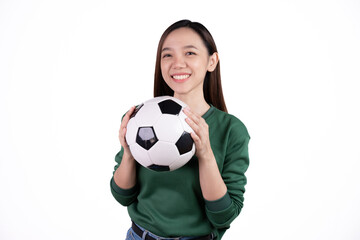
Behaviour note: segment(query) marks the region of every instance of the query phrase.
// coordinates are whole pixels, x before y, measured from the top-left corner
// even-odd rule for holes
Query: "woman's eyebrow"
[[[161,52],[168,51],[172,50],[170,49],[172,48],[163,48]]]
[[[197,48],[193,45],[186,45],[184,48],[184,49],[193,48],[197,50],[199,48]]]
[[[193,45],[187,45],[183,47],[183,49],[187,49],[192,48],[198,50],[198,48],[197,48]],[[162,52],[166,51],[170,51],[174,49],[167,47],[166,47],[162,49]]]

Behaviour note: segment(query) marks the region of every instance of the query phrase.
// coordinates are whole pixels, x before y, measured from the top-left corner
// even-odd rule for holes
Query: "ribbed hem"
[[[210,107],[207,112],[204,113],[201,117],[205,119],[206,119],[214,112],[215,108],[211,103],[210,106]]]
[[[205,199],[205,204],[208,210],[215,212],[224,210],[230,206],[232,201],[227,191],[226,194],[224,196],[217,200],[211,201],[209,201]]]
[[[130,196],[136,193],[137,191],[137,185],[136,185],[133,187],[129,189],[124,189],[119,187],[115,182],[113,178],[111,180],[111,186],[114,191],[119,194],[125,196]]]

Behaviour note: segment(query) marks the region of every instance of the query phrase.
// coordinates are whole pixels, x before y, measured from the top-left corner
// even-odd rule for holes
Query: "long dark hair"
[[[174,91],[167,85],[163,78],[161,71],[161,53],[164,42],[167,36],[173,31],[180,28],[185,27],[193,29],[200,36],[204,43],[208,51],[209,56],[218,51],[213,38],[209,31],[200,23],[187,20],[181,20],[176,22],[167,28],[161,37],[158,46],[156,61],[154,81],[154,97],[167,95],[172,96],[174,95]],[[207,103],[211,104],[222,111],[227,112],[227,110],[222,90],[220,70],[220,61],[219,61],[214,71],[206,73],[205,79],[203,87],[204,97]]]

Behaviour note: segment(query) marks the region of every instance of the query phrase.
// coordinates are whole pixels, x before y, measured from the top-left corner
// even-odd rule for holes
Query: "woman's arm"
[[[192,112],[189,108],[185,108],[184,112],[188,117],[186,120],[187,122],[194,131],[191,135],[194,141],[196,148],[196,155],[199,161],[199,179],[202,192],[204,199],[211,201],[217,200],[223,197],[227,193],[227,188],[222,178],[217,165],[215,157],[211,148],[209,137],[209,128],[207,124],[203,118],[199,116]]]
[[[124,153],[120,164],[116,170],[113,177],[116,184],[119,188],[125,189],[129,189],[135,186],[136,182],[136,163],[134,159],[131,154],[129,156],[124,150]]]
[[[203,196],[207,201],[214,201],[219,199],[223,197],[227,192],[227,188],[221,176],[214,156],[211,151],[211,155],[206,157],[202,159],[198,157],[199,161],[199,176],[200,184]]]
[[[119,139],[122,147],[120,152],[116,155],[115,160],[118,163],[115,167],[115,171],[112,178],[110,183],[111,191],[115,199],[122,205],[127,206],[131,204],[135,200],[138,193],[138,189],[136,187],[136,162],[131,153],[128,145],[127,145],[125,137],[126,133],[126,128],[131,115],[136,107],[132,107],[123,117],[119,132]]]
[[[227,138],[222,139],[222,144],[226,146],[226,152],[222,161],[221,174],[210,143],[209,134],[209,127],[204,119],[188,110],[185,112],[188,117],[187,121],[194,131],[192,135],[194,141],[196,145],[196,154],[199,160],[199,176],[200,184],[205,203],[205,208],[207,216],[212,225],[220,229],[225,229],[229,227],[231,222],[239,215],[243,205],[243,195],[245,191],[246,178],[245,173],[249,164],[248,148],[249,136],[246,127],[239,120],[234,117],[228,118],[226,125],[228,133]]]
[[[114,181],[118,187],[122,188],[123,189],[129,189],[135,186],[136,182],[136,165],[135,160],[132,155],[129,148],[128,143],[127,145],[125,137],[126,135],[126,128],[131,116],[135,108],[135,106],[134,106],[130,108],[130,109],[125,115],[122,120],[121,125],[119,131],[119,139],[120,143],[124,150],[121,163],[120,164],[116,170],[114,174]]]

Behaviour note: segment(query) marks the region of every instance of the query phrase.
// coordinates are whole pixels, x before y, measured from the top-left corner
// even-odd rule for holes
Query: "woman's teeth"
[[[189,77],[191,75],[175,75],[171,77],[175,78],[173,79],[180,80],[185,79]]]

